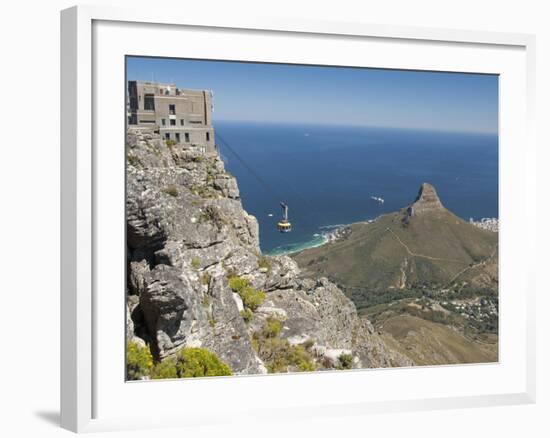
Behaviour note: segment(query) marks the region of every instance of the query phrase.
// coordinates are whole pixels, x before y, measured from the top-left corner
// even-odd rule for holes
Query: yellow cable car
[[[277,226],[279,231],[282,233],[286,233],[292,231],[292,226],[291,224],[288,220],[288,207],[285,203],[281,202],[281,206],[283,209],[283,215],[282,219],[278,222]]]

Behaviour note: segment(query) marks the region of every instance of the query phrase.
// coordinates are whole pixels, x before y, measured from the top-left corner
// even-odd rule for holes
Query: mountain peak
[[[431,184],[427,183],[423,183],[420,188],[417,196],[414,202],[409,208],[409,213],[411,216],[426,213],[426,212],[444,210],[444,207],[439,198],[435,189]]]

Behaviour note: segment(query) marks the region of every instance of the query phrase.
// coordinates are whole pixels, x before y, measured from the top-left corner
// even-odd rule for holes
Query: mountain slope
[[[494,335],[485,341],[471,339],[452,327],[407,314],[394,316],[376,325],[377,330],[382,332],[382,337],[386,343],[410,358],[418,365],[452,364],[469,363],[479,363],[492,362],[498,360],[498,343]]]
[[[298,264],[310,273],[325,275],[351,292],[355,289],[382,290],[393,289],[406,289],[426,284],[444,287],[463,281],[476,287],[497,290],[497,272],[498,234],[478,228],[457,217],[443,206],[431,184],[424,183],[421,187],[418,196],[410,206],[399,211],[381,216],[371,223],[357,223],[350,226],[348,233],[341,233],[344,237],[320,247],[309,249],[293,255]]]

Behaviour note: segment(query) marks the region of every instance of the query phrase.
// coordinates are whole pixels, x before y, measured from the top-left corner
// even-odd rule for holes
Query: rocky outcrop
[[[253,347],[252,334],[260,330],[272,317],[282,322],[280,337],[291,345],[309,343],[312,352],[323,359],[327,367],[342,353],[354,355],[353,367],[377,367],[412,364],[408,360],[388,348],[366,320],[360,318],[352,302],[333,284],[325,278],[313,279],[303,277],[296,263],[288,257],[267,257],[260,255],[258,222],[242,208],[237,181],[224,170],[224,164],[217,155],[205,155],[192,146],[168,144],[152,132],[135,130],[127,134],[127,231],[128,261],[127,265],[128,337],[141,339],[149,344],[155,359],[161,360],[174,354],[183,347],[203,347],[213,351],[238,374],[266,373],[266,368]],[[265,300],[247,323],[242,315],[243,305],[241,298],[229,287],[228,279],[235,276],[245,279],[254,289],[266,291]]]
[[[444,210],[443,204],[441,202],[434,187],[428,183],[423,183],[420,188],[419,192],[414,202],[409,207],[409,214],[412,216],[416,215],[420,215],[431,212],[436,211]]]

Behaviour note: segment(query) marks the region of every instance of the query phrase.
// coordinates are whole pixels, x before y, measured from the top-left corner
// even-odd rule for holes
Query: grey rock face
[[[340,352],[350,352],[355,357],[354,366],[388,366],[408,363],[388,349],[367,321],[358,316],[354,305],[336,286],[326,279],[302,278],[297,264],[288,257],[262,257],[259,246],[259,230],[257,220],[243,209],[236,180],[225,172],[223,162],[216,156],[205,156],[191,146],[179,145],[169,146],[156,135],[149,132],[129,131],[127,139],[127,192],[128,310],[127,337],[147,341],[156,359],[163,359],[186,347],[203,347],[213,351],[238,374],[266,373],[266,369],[252,345],[251,334],[262,327],[268,318],[275,317],[284,322],[281,337],[293,345],[307,341],[314,343],[319,354],[329,358]],[[240,313],[243,301],[229,288],[228,279],[232,274],[248,279],[253,288],[266,291],[266,298],[250,323],[246,323]]]
[[[435,188],[431,184],[427,183],[423,183],[420,188],[418,195],[413,204],[409,207],[409,211],[411,215],[420,215],[424,213],[436,210],[443,210],[444,208],[437,194]]]

